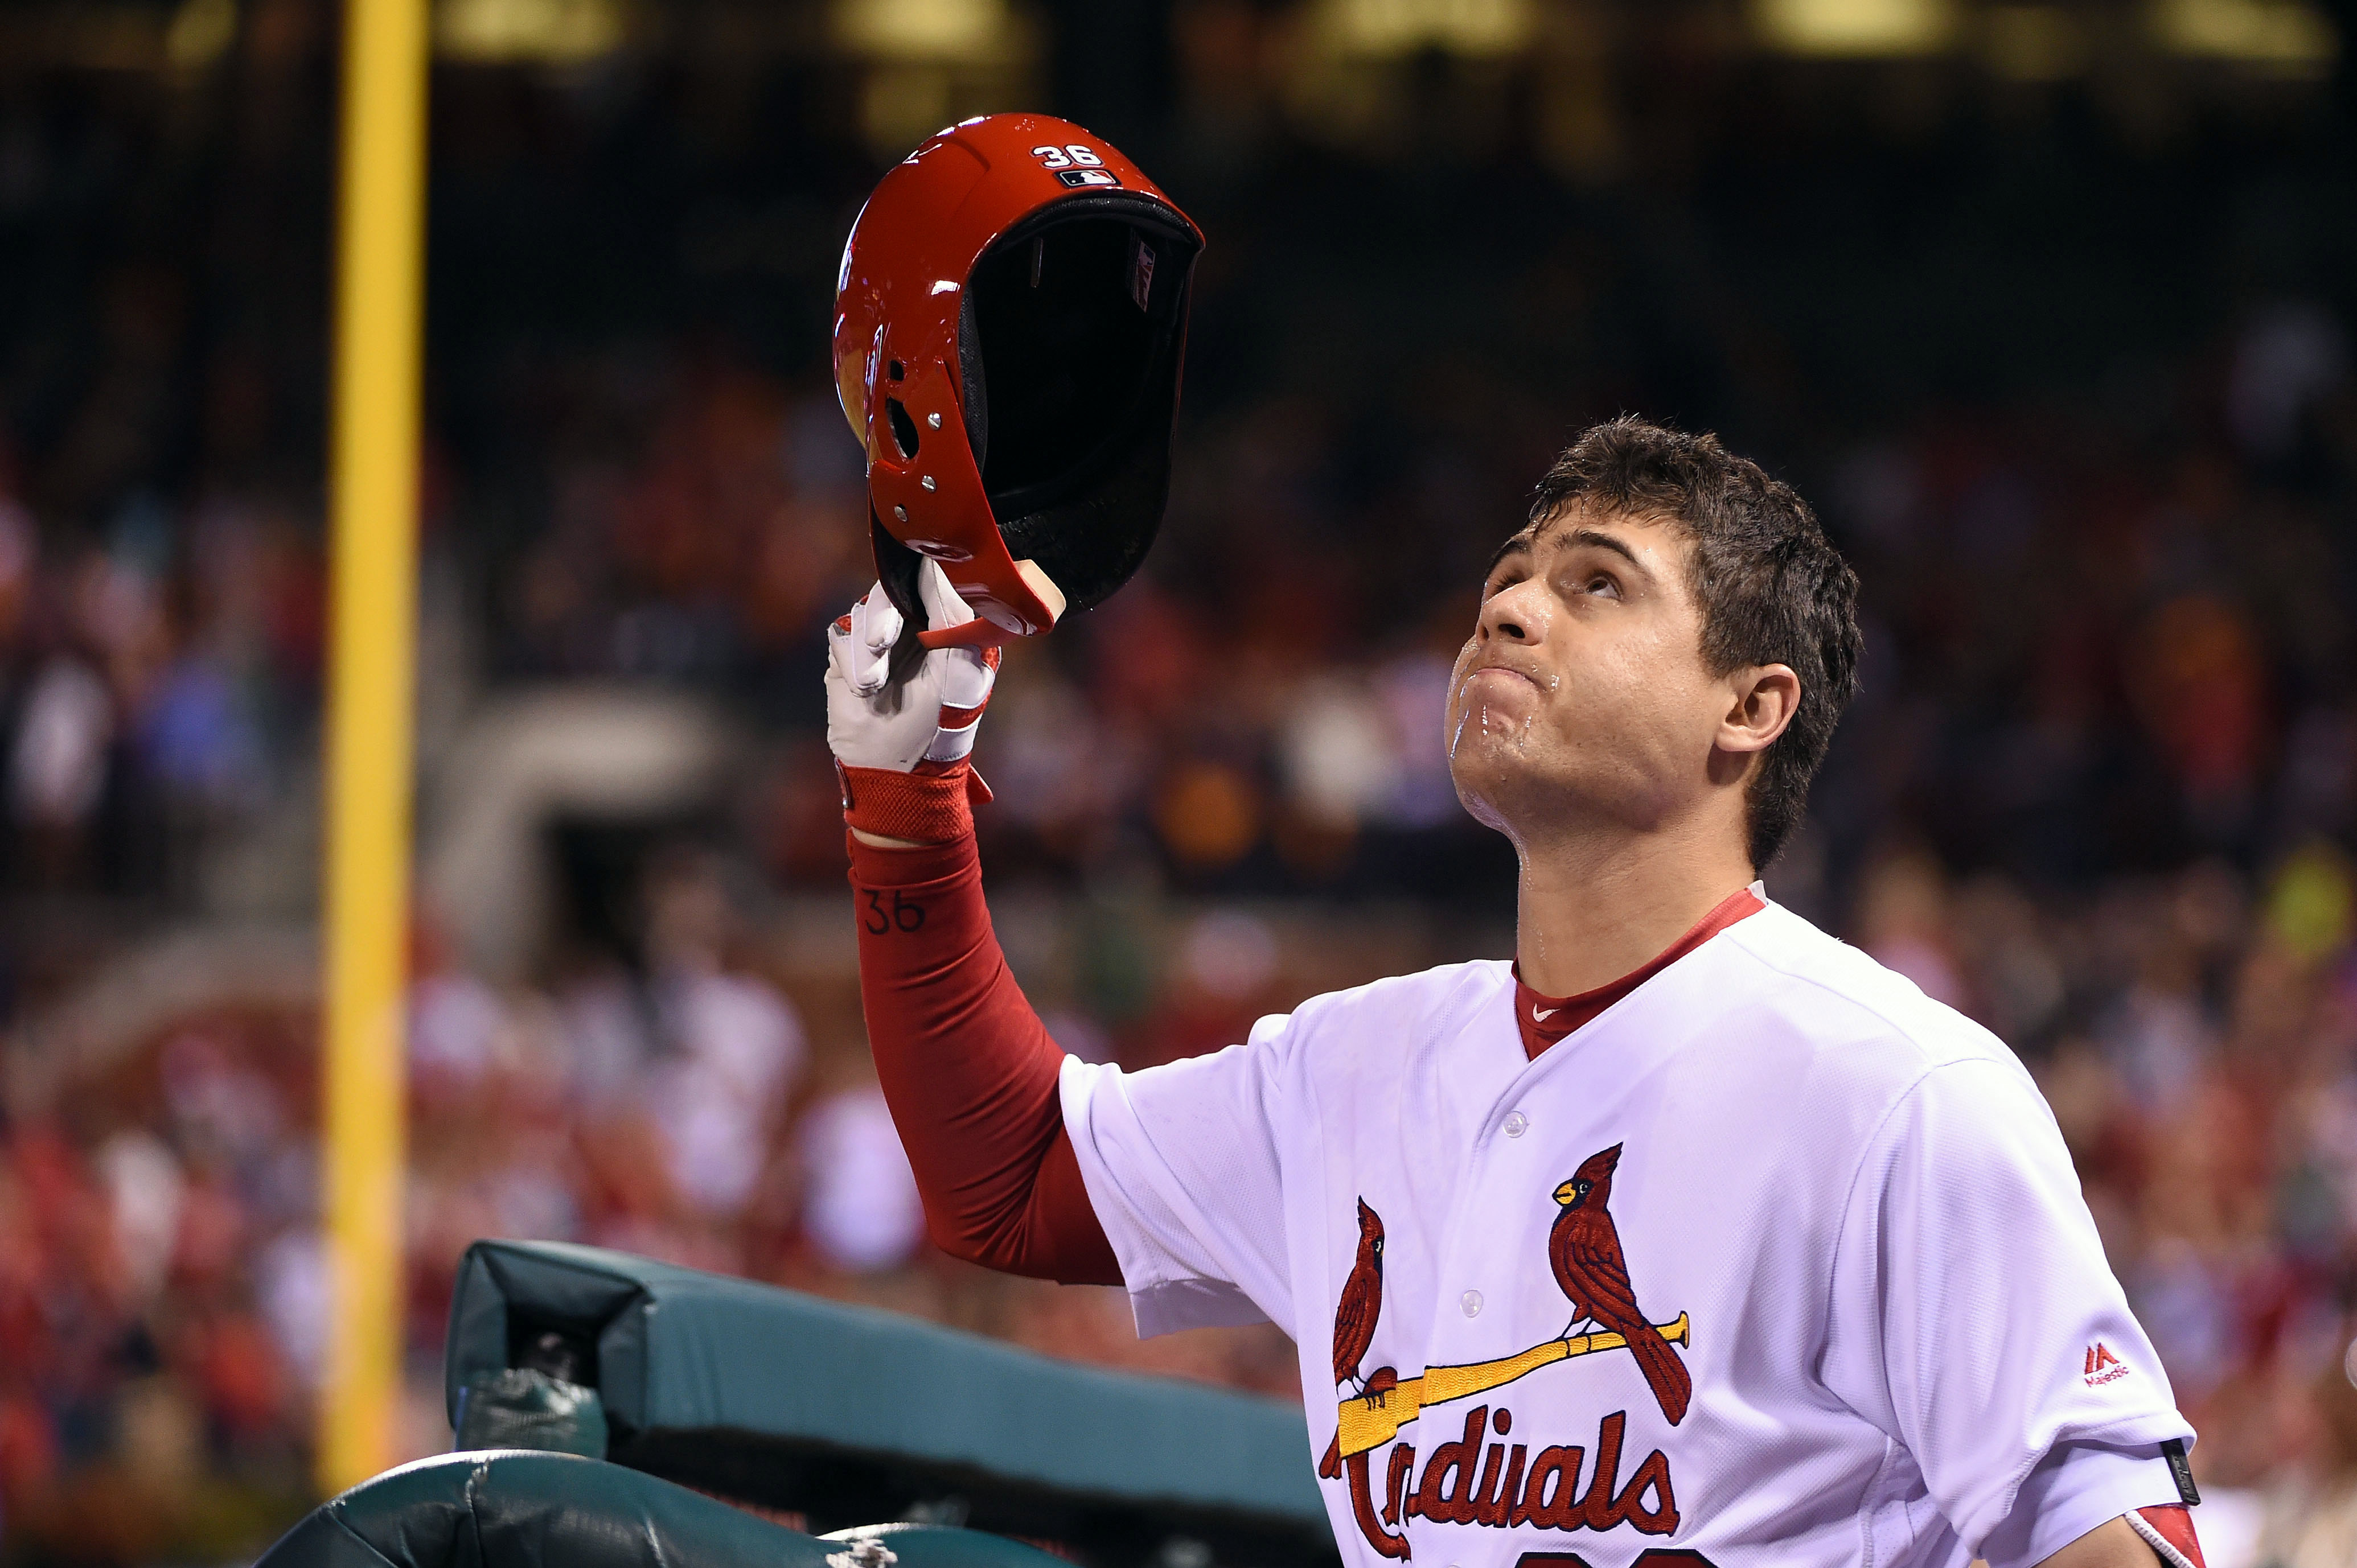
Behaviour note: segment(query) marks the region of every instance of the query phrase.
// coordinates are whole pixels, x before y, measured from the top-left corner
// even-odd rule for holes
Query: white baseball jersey
[[[2179,1500],[2159,1444],[2192,1435],[2107,1263],[2055,1121],[2028,1074],[2000,1041],[1871,960],[1772,904],[1703,943],[1533,1061],[1524,1056],[1506,962],[1467,962],[1313,999],[1220,1054],[1133,1073],[1067,1060],[1062,1106],[1090,1196],[1121,1263],[1141,1333],[1270,1319],[1295,1337],[1329,1511],[1346,1562],[1563,1568],[1955,1565],[1984,1553],[1996,1568],[2024,1568],[2125,1510]]]

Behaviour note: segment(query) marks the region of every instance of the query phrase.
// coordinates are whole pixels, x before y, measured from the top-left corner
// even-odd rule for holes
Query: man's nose
[[[1516,643],[1534,644],[1542,640],[1546,631],[1547,607],[1539,585],[1534,580],[1524,580],[1492,596],[1483,603],[1478,621],[1478,633],[1484,641],[1492,639]]]

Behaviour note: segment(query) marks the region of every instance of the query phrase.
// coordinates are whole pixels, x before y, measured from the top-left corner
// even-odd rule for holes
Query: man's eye
[[[1620,596],[1618,583],[1608,575],[1599,574],[1590,578],[1586,585],[1585,591],[1591,594],[1615,597]]]

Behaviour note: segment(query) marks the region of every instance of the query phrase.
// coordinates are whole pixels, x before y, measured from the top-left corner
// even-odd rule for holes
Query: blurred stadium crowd
[[[1674,73],[1627,170],[1588,181],[1528,164],[1512,138],[1367,165],[1289,138],[1217,90],[1235,27],[1187,34],[1178,108],[1143,152],[1210,231],[1172,511],[1148,575],[1096,614],[1010,656],[976,757],[998,793],[982,832],[1009,954],[1067,1048],[1135,1067],[1219,1047],[1312,991],[1511,947],[1512,855],[1455,806],[1437,714],[1482,565],[1549,454],[1585,421],[1625,408],[1722,429],[1812,496],[1862,572],[1870,618],[1866,684],[1770,891],[1993,1027],[2033,1065],[2070,1141],[2107,1244],[2195,1422],[2225,1563],[2344,1563],[2357,1523],[2357,380],[2351,362],[2346,130],[2207,123],[2152,144],[2050,103],[2029,127],[1958,109],[1860,124]],[[823,621],[867,585],[858,457],[817,364],[834,249],[876,164],[793,96],[654,77],[440,81],[424,722],[425,854],[488,783],[469,769],[521,694],[614,693],[717,716],[722,782],[643,808],[529,821],[532,907],[466,908],[466,878],[425,885],[413,999],[413,1446],[447,1444],[435,1371],[452,1268],[477,1235],[574,1238],[922,1313],[1064,1354],[1295,1393],[1290,1349],[1271,1331],[1136,1344],[1117,1294],[993,1279],[931,1253],[862,1041],[818,685]],[[313,1173],[315,1003],[305,988],[323,614],[317,461],[322,206],[319,47],[285,5],[256,13],[253,74],[199,104],[48,84],[0,118],[0,246],[27,313],[0,356],[0,1548],[30,1561],[222,1560],[299,1509],[324,1301]]]

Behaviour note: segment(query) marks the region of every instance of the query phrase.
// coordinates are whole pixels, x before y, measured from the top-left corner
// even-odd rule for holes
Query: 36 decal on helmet
[[[921,556],[936,560],[978,618],[962,627],[925,630],[925,644],[997,642],[1046,631],[1064,612],[1099,604],[1131,576],[1144,559],[1165,510],[1191,274],[1204,241],[1193,223],[1122,154],[1083,128],[1041,114],[1002,114],[967,121],[932,135],[883,178],[856,221],[839,271],[832,354],[842,406],[867,454],[872,534],[879,581],[911,626],[927,625],[916,587]]]

